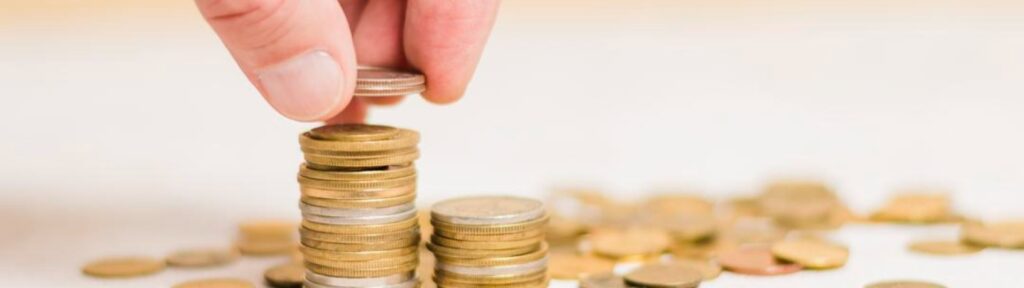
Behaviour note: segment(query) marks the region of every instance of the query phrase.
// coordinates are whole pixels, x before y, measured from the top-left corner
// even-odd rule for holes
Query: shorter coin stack
[[[350,124],[319,127],[301,135],[300,142],[306,163],[301,166],[298,179],[302,194],[300,205],[303,219],[300,229],[301,245],[306,271],[305,287],[383,287],[396,288],[417,287],[419,283],[414,271],[418,264],[419,227],[415,205],[416,172],[412,163],[419,155],[416,146],[419,136],[413,131],[384,126]]]
[[[432,207],[431,220],[434,230],[427,247],[436,257],[434,280],[438,287],[547,287],[547,245],[544,241],[544,228],[549,219],[541,202],[526,198],[503,196],[458,198],[439,202]]]

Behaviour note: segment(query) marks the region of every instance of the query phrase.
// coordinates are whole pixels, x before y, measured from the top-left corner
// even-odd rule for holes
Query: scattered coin
[[[909,250],[920,253],[936,255],[958,255],[973,254],[979,252],[985,248],[982,247],[965,243],[961,241],[945,241],[941,240],[935,241],[928,240],[924,241],[917,241],[908,245]]]
[[[241,254],[249,256],[262,256],[283,255],[289,253],[295,249],[297,243],[292,240],[280,239],[274,239],[260,240],[248,238],[238,239],[235,246]]]
[[[1024,248],[1024,220],[1008,220],[1010,221],[993,222],[989,223],[977,222],[965,222],[961,228],[962,239],[970,243],[985,246],[1005,248],[1013,248],[1015,249]]]
[[[618,260],[626,261],[633,260],[643,260],[659,255],[668,249],[671,239],[667,232],[660,229],[638,228],[632,228],[630,229],[595,229],[588,237],[589,243],[596,254]]]
[[[945,288],[945,286],[938,284],[928,282],[909,280],[896,280],[894,281],[889,281],[879,282],[871,284],[865,286],[865,288]]]
[[[582,288],[628,288],[623,278],[612,273],[608,272],[609,273],[602,273],[589,275],[580,280],[579,287]]]
[[[90,276],[102,278],[124,278],[140,276],[152,274],[162,271],[165,267],[164,261],[148,257],[117,257],[115,258],[107,258],[94,261],[87,264],[81,269],[83,273]]]
[[[208,248],[206,249],[192,249],[177,251],[167,256],[166,261],[169,266],[178,267],[207,267],[225,265],[234,262],[238,257],[238,251],[233,249]]]
[[[647,264],[636,269],[626,274],[623,278],[628,285],[643,287],[683,288],[689,288],[698,287],[703,278],[702,274],[695,269],[681,265],[659,264]]]
[[[815,269],[830,269],[840,267],[844,265],[848,259],[849,253],[848,249],[845,247],[825,242],[822,240],[799,239],[795,240],[787,240],[775,243],[771,248],[772,253],[778,258],[798,264],[806,268]]]
[[[212,278],[210,279],[203,279],[184,282],[173,286],[173,288],[252,288],[256,286],[245,280],[232,278]]]
[[[705,260],[683,259],[674,259],[668,264],[679,266],[698,271],[702,276],[704,281],[716,279],[722,273],[722,267],[716,263],[711,261]]]
[[[719,264],[725,269],[737,273],[755,275],[778,275],[794,273],[799,271],[803,268],[799,264],[791,263],[783,263],[777,260],[769,247],[760,245],[754,246],[744,246],[728,252],[724,252],[718,257]]]
[[[277,288],[301,288],[305,278],[305,267],[300,263],[284,263],[267,269],[264,273],[264,280],[271,286]]]
[[[296,221],[273,219],[260,219],[258,220],[252,220],[243,222],[239,224],[239,230],[241,238],[256,239],[293,239],[298,227]]]
[[[880,209],[871,215],[871,219],[877,221],[893,222],[916,223],[934,223],[943,221],[951,215],[949,198],[944,193],[912,192],[907,192],[896,195],[890,199],[888,203]]]
[[[589,275],[612,272],[615,266],[614,262],[605,259],[587,255],[582,255],[566,251],[560,251],[549,255],[549,274],[553,279],[574,280],[583,278]]]

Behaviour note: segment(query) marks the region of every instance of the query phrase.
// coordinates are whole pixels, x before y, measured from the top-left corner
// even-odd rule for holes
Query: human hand
[[[397,103],[402,97],[353,99],[357,65],[389,67],[411,67],[426,74],[428,88],[423,93],[424,98],[435,103],[451,103],[461,97],[472,76],[494,21],[501,0],[195,0],[199,10],[220,38],[245,75],[273,108],[286,117],[300,121],[361,122],[365,116],[367,103],[384,105]]]

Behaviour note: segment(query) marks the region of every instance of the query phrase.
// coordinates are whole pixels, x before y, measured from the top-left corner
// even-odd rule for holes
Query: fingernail
[[[270,67],[258,73],[258,78],[266,95],[264,95],[271,106],[281,114],[292,119],[302,121],[312,121],[319,120],[333,115],[328,115],[342,99],[343,74],[340,65],[327,53],[323,51],[312,51]]]

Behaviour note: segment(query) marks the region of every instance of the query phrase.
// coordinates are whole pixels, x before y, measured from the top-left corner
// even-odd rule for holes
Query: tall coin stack
[[[408,288],[420,286],[414,272],[418,263],[419,226],[414,202],[416,193],[416,172],[412,162],[418,158],[418,132],[386,126],[355,124],[321,126],[299,136],[306,163],[300,167],[298,179],[302,194],[300,203],[303,219],[300,229],[302,251],[306,269],[305,287],[372,287]]]
[[[527,198],[503,196],[457,198],[436,203],[431,209],[431,221],[433,233],[427,247],[436,257],[434,280],[438,287],[547,287],[547,244],[544,240],[544,230],[549,218],[541,202]]]

